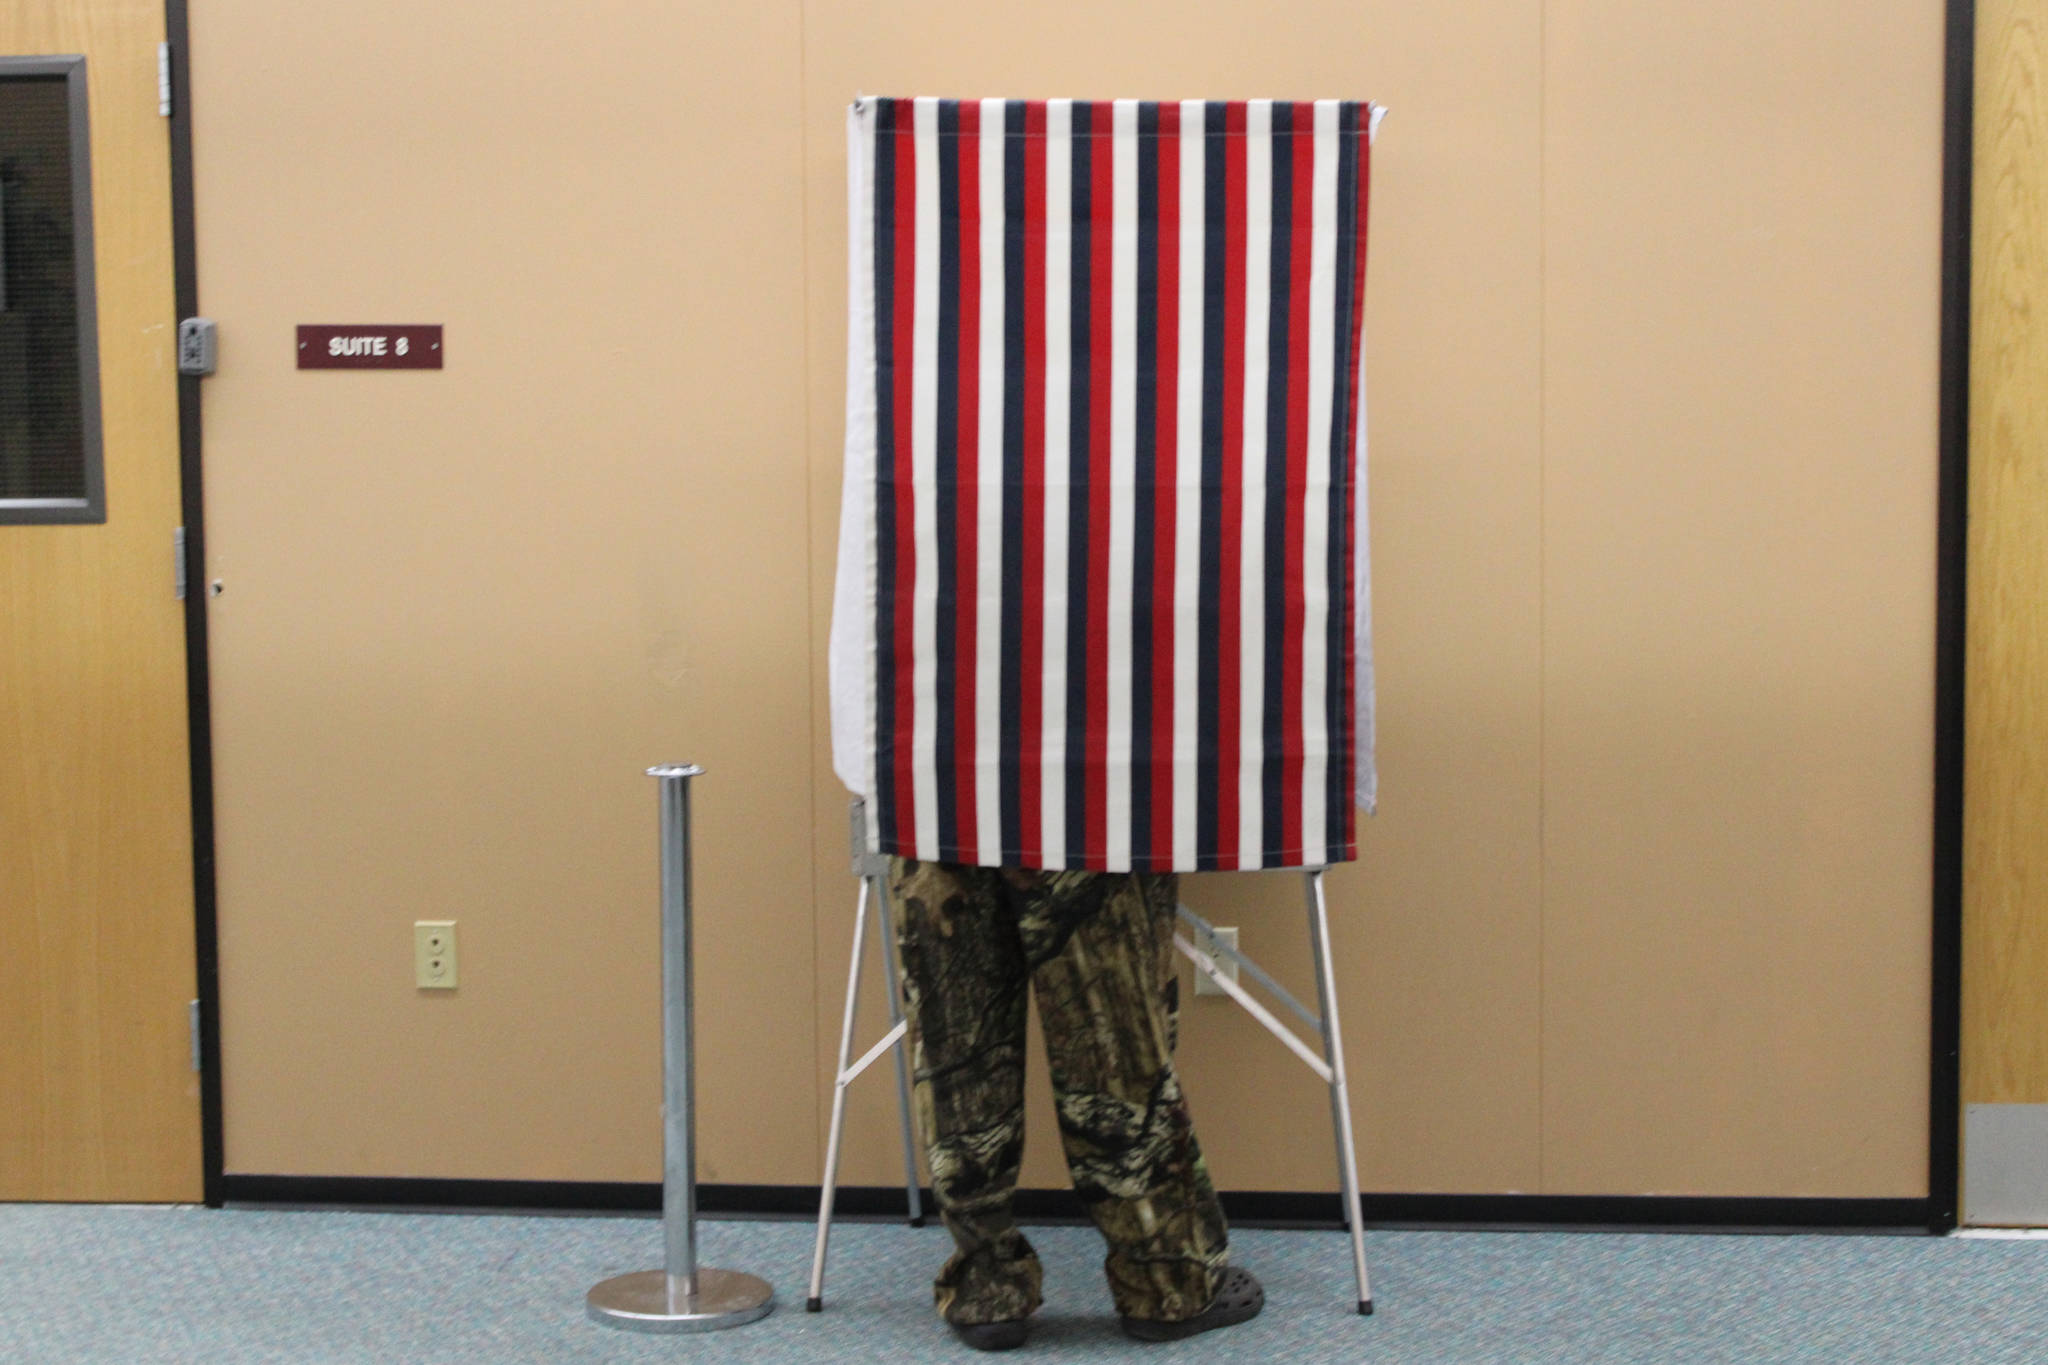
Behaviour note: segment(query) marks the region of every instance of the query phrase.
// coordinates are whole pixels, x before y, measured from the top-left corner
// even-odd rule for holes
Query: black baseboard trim
[[[1384,1228],[1901,1233],[1924,1234],[1934,1229],[1931,1201],[1919,1199],[1743,1198],[1662,1196],[1556,1196],[1513,1194],[1367,1194],[1360,1198],[1367,1225]],[[655,1183],[521,1181],[226,1174],[222,1179],[225,1203],[237,1207],[406,1211],[645,1214],[659,1212],[662,1188]],[[1220,1196],[1231,1223],[1244,1227],[1333,1228],[1341,1223],[1341,1202],[1334,1193],[1235,1191]],[[817,1215],[819,1187],[705,1183],[698,1186],[698,1209],[707,1216],[811,1219]],[[898,1220],[908,1215],[901,1187],[847,1186],[837,1191],[835,1215],[850,1220]],[[1022,1189],[1015,1196],[1018,1217],[1030,1223],[1083,1222],[1086,1218],[1077,1197],[1067,1189]]]

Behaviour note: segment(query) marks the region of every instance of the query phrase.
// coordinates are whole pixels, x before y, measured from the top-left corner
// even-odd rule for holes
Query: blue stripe
[[[893,754],[896,743],[894,625],[897,544],[893,390],[894,203],[896,163],[894,139],[897,100],[878,99],[874,122],[874,264],[876,460],[876,654],[874,779],[876,811],[881,846],[886,852],[898,849],[898,826]]]
[[[1156,621],[1154,611],[1156,520],[1159,510],[1156,446],[1156,392],[1158,379],[1159,191],[1158,104],[1147,102],[1138,108],[1136,309],[1134,539],[1132,635],[1130,834],[1134,870],[1148,870],[1152,865],[1152,787],[1157,777],[1152,759],[1152,696]]]
[[[1204,107],[1204,231],[1203,345],[1198,612],[1196,846],[1199,869],[1218,869],[1218,761],[1220,640],[1223,455],[1222,427],[1227,221],[1226,105],[1212,101]]]
[[[1086,135],[1091,130],[1092,105],[1078,101],[1073,104],[1071,298],[1069,465],[1069,528],[1065,824],[1065,860],[1068,867],[1082,866],[1085,841],[1086,788],[1088,573],[1090,553],[1089,508],[1090,318],[1091,160],[1095,139]]]
[[[1283,746],[1282,710],[1287,502],[1296,492],[1288,484],[1287,437],[1289,359],[1291,219],[1293,204],[1292,104],[1276,101],[1272,107],[1271,279],[1269,292],[1264,569],[1263,743],[1261,749],[1262,834],[1259,866],[1272,865],[1281,828]]]
[[[943,514],[936,518],[936,589],[935,776],[938,845],[941,857],[955,857],[960,850],[957,780],[958,726],[957,662],[959,498],[961,487],[959,401],[961,257],[960,250],[959,101],[943,100],[937,108],[938,234],[937,348],[935,454],[935,495]]]

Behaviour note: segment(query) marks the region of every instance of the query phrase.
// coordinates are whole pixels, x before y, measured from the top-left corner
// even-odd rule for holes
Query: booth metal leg
[[[884,1051],[895,1051],[900,1115],[903,1127],[905,1167],[911,1225],[922,1226],[923,1219],[912,1138],[909,1098],[909,1078],[905,1055],[908,1025],[901,1008],[886,887],[880,875],[861,875],[843,1019],[813,1261],[806,1307],[810,1312],[822,1311],[822,1285],[834,1204],[847,1089]],[[875,899],[880,922],[885,982],[890,996],[891,1029],[858,1060],[850,1062],[856,1019],[871,893]]]
[[[1329,1073],[1329,1086],[1345,1217],[1351,1240],[1358,1294],[1358,1313],[1369,1314],[1373,1311],[1361,1222],[1356,1157],[1328,928],[1323,871],[1317,870],[1306,875],[1308,923],[1319,997],[1320,1026]]]
[[[847,1087],[850,1081],[848,1069],[860,985],[871,880],[861,878],[835,1079],[835,1085],[812,1269],[806,1306],[808,1311],[817,1312],[822,1310],[822,1284],[834,1200]]]
[[[924,1221],[916,1157],[916,1129],[912,1119],[908,1032],[893,1048],[898,1092],[909,1222],[912,1227],[923,1227]],[[890,1005],[891,1026],[905,1025],[895,952],[895,936],[886,879],[875,877],[875,886],[884,974]]]

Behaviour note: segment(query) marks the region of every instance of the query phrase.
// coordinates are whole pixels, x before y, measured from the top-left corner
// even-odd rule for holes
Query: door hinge
[[[176,599],[182,601],[187,597],[188,581],[187,556],[187,536],[185,527],[180,526],[174,529],[174,590]]]
[[[159,109],[160,117],[171,118],[173,110],[171,70],[171,50],[169,41],[159,42],[157,57],[157,74]]]
[[[188,1016],[191,1070],[195,1072],[203,1072],[203,1053],[201,1039],[201,1005],[199,1000],[194,999],[188,1002]]]

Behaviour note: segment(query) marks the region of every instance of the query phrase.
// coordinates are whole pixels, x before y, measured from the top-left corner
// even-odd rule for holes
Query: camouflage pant
[[[935,1283],[935,1299],[942,1317],[963,1325],[1021,1318],[1040,1306],[1041,1269],[1010,1207],[1022,1157],[1026,984],[1036,989],[1064,1149],[1075,1190],[1109,1245],[1106,1273],[1118,1312],[1162,1321],[1191,1317],[1207,1306],[1226,1260],[1226,1228],[1172,1064],[1177,1005],[1171,946],[1176,900],[1175,877],[983,868],[893,859],[891,871],[915,1050],[916,1098],[938,1205],[957,1248]]]

